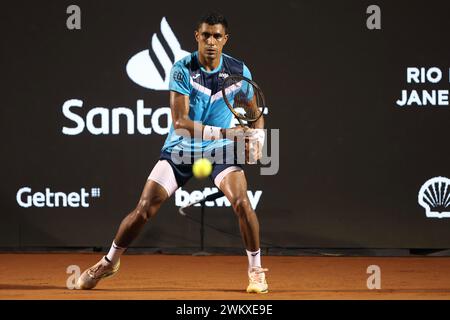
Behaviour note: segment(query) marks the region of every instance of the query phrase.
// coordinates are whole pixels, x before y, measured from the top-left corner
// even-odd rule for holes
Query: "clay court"
[[[122,265],[118,274],[99,283],[96,289],[89,291],[71,290],[67,288],[67,279],[72,275],[65,272],[69,265],[77,265],[83,270],[96,262],[100,254],[55,254],[0,254],[0,299],[64,299],[72,300],[113,299],[152,299],[164,300],[169,299],[192,300],[245,300],[249,299],[270,300],[327,299],[450,299],[450,257],[321,257],[289,256],[264,256],[264,266],[270,269],[267,274],[270,293],[263,295],[246,294],[245,290],[247,283],[246,269],[248,259],[244,256],[201,256],[152,254],[148,255],[126,255],[122,257]],[[367,269],[368,265],[378,265],[381,270],[381,289],[368,290],[367,285]]]

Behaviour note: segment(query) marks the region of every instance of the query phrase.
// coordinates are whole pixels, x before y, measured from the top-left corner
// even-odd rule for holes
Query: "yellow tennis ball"
[[[208,177],[211,174],[212,170],[212,166],[211,162],[207,159],[206,158],[202,158],[195,161],[192,168],[194,176],[200,179]]]

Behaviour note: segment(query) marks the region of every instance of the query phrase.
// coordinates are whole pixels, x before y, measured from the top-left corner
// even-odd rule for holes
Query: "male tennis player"
[[[93,289],[102,278],[109,277],[118,271],[120,264],[120,256],[138,235],[148,220],[156,214],[161,206],[177,189],[185,184],[192,176],[192,163],[179,163],[179,156],[204,153],[223,156],[223,161],[215,161],[211,177],[218,188],[225,194],[238,218],[241,233],[248,257],[249,265],[248,269],[249,283],[246,292],[259,293],[268,293],[268,286],[265,277],[265,270],[261,266],[261,258],[258,220],[247,196],[247,182],[241,164],[237,163],[235,151],[236,139],[244,139],[250,137],[250,144],[258,148],[247,147],[251,150],[261,149],[264,142],[264,136],[253,132],[261,133],[264,123],[262,117],[245,129],[241,127],[230,128],[233,116],[223,100],[221,90],[221,84],[228,75],[239,74],[252,78],[249,69],[240,61],[221,52],[229,37],[227,30],[228,26],[226,19],[221,14],[211,13],[201,18],[194,33],[198,46],[197,51],[175,63],[171,71],[170,80],[170,101],[173,123],[162,150],[160,159],[150,173],[136,208],[123,219],[108,254],[81,275],[77,283],[78,289]],[[234,137],[225,140],[224,137]]]

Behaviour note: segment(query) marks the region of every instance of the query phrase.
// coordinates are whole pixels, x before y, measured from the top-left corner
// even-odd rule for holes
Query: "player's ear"
[[[199,34],[198,30],[195,30],[194,32],[194,36],[197,42],[199,42],[199,38],[200,34]]]
[[[224,36],[224,44],[223,42],[224,46],[228,40],[229,36],[229,35],[227,32]]]

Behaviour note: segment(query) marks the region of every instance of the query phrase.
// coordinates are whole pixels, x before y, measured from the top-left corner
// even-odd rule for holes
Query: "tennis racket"
[[[186,209],[193,206],[197,204],[202,204],[202,206],[205,202],[212,201],[224,196],[224,194],[222,191],[218,191],[214,193],[207,196],[200,200],[190,203],[187,205],[183,207],[180,207],[179,212],[180,214],[184,216],[188,216],[184,209]]]
[[[222,87],[222,93],[225,103],[236,118],[241,126],[245,126],[257,121],[265,111],[267,107],[263,92],[257,84],[252,80],[238,74],[228,76],[223,82]],[[243,124],[245,120],[246,124]]]

